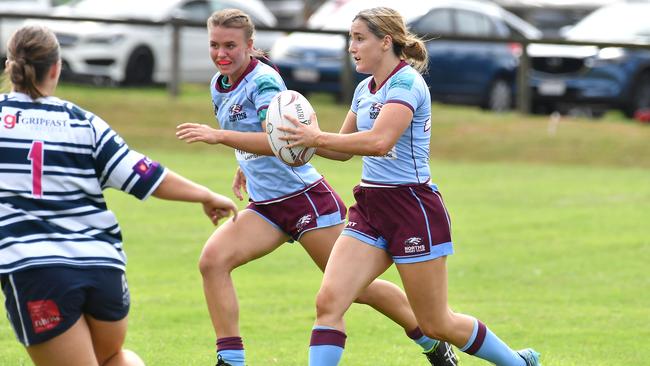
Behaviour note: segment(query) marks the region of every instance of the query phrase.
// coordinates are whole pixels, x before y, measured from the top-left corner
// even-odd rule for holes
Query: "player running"
[[[185,123],[178,126],[177,136],[184,141],[226,145],[235,149],[235,155],[239,165],[233,185],[234,192],[242,200],[241,189],[247,190],[251,203],[239,215],[237,221],[229,221],[220,226],[208,240],[201,255],[199,265],[203,279],[205,296],[216,336],[218,365],[244,366],[245,362],[244,347],[239,328],[239,308],[231,273],[235,268],[270,253],[287,241],[298,241],[320,269],[324,269],[334,243],[343,228],[346,208],[340,197],[310,163],[293,169],[274,157],[268,142],[263,124],[269,102],[274,95],[286,88],[279,74],[271,67],[255,58],[262,55],[253,46],[254,26],[249,16],[239,10],[227,9],[213,14],[207,21],[210,43],[210,55],[218,71],[211,81],[210,88],[216,117],[222,129],[217,129],[201,124]],[[354,297],[356,302],[368,304],[402,326],[410,337],[423,348],[431,363],[435,365],[456,365],[456,357],[447,343],[434,340],[422,334],[404,293],[398,286],[386,281],[376,279]],[[319,151],[321,155],[336,158],[338,154]]]
[[[513,351],[476,318],[451,311],[447,301],[447,280],[446,257],[453,253],[448,214],[436,185],[430,182],[429,152],[431,119],[431,102],[428,87],[418,71],[425,70],[428,59],[424,43],[408,32],[400,14],[393,9],[378,7],[359,12],[350,28],[351,41],[349,51],[356,62],[356,71],[372,75],[359,83],[354,93],[352,104],[339,134],[320,132],[314,115],[310,127],[294,121],[295,128],[280,128],[292,134],[284,138],[294,145],[310,146],[346,154],[363,156],[362,182],[353,189],[356,202],[350,209],[347,226],[337,241],[327,266],[317,298],[317,319],[311,335],[309,366],[337,366],[342,354],[346,337],[343,326],[343,317],[350,304],[364,288],[395,262],[416,318],[425,335],[451,343],[467,353],[501,366],[537,366],[539,354],[531,349]]]

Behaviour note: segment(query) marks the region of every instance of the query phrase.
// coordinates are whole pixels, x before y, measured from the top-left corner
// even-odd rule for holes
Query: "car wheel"
[[[513,103],[512,92],[509,83],[504,79],[500,78],[493,81],[489,89],[482,107],[487,110],[498,112],[502,112],[510,110]]]
[[[130,56],[127,63],[124,83],[128,85],[144,85],[152,83],[153,77],[154,60],[152,52],[146,47],[140,46],[133,51]]]
[[[645,71],[640,77],[637,81],[633,89],[631,96],[629,105],[625,107],[623,111],[626,116],[630,118],[634,118],[635,112],[641,109],[646,109],[650,108],[650,71]]]

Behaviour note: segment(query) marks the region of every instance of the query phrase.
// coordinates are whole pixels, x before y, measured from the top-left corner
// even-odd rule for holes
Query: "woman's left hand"
[[[287,147],[292,147],[300,145],[308,147],[317,147],[317,141],[318,137],[321,133],[315,113],[310,116],[310,124],[303,124],[293,117],[288,115],[283,116],[292,123],[296,127],[276,127],[281,131],[285,132],[287,135],[279,138],[282,140],[292,142]]]
[[[221,141],[221,130],[215,129],[205,124],[189,123],[184,123],[176,126],[176,137],[188,143],[203,142],[210,144],[219,144]]]

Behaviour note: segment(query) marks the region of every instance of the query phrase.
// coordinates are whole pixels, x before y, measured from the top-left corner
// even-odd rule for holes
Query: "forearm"
[[[265,132],[244,132],[228,130],[221,130],[222,134],[220,143],[236,149],[260,155],[272,156],[273,154]]]
[[[319,148],[316,150],[316,154],[320,156],[328,159],[342,161],[346,161],[350,159],[354,156],[354,154],[346,153],[344,153],[332,150],[323,148]]]
[[[381,156],[386,154],[393,147],[384,139],[373,130],[365,131],[348,134],[330,133],[321,131],[315,139],[315,144],[318,149],[318,151],[322,149],[341,154],[369,156]],[[337,155],[344,158],[347,155]],[[324,155],[321,156],[329,157]]]
[[[152,195],[157,198],[176,201],[195,202],[205,202],[209,200],[211,196],[211,191],[207,188],[191,181],[177,174],[172,171],[168,171],[168,173]]]

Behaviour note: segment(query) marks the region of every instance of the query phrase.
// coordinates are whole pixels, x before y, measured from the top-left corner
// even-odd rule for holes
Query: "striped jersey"
[[[126,260],[122,247],[122,237],[116,217],[107,207],[102,191],[109,187],[121,190],[143,200],[155,190],[166,174],[165,168],[136,151],[130,150],[122,138],[112,130],[105,121],[69,102],[53,97],[40,98],[35,101],[24,93],[0,94],[0,273],[8,273],[32,267],[57,265],[79,267],[91,266],[124,268]]]
[[[429,161],[429,152],[431,117],[431,97],[426,83],[419,73],[403,60],[392,72],[382,85],[376,87],[372,75],[359,83],[354,92],[351,109],[356,115],[357,131],[363,131],[370,130],[384,105],[390,103],[400,103],[411,109],[413,113],[413,118],[409,126],[400,137],[394,147],[384,156],[363,156],[362,181],[370,183],[391,184],[409,184],[426,183],[430,180]]]
[[[216,118],[222,129],[246,132],[263,132],[262,121],[270,101],[278,92],[286,90],[286,86],[278,73],[271,67],[253,58],[248,67],[236,83],[228,87],[224,87],[223,76],[218,72],[211,80],[211,94]],[[235,155],[239,165],[247,178],[247,191],[251,200],[257,203],[264,203],[273,202],[290,196],[309,187],[314,183],[322,178],[312,165],[308,163],[299,167],[290,167],[274,156],[263,156],[235,149]]]

